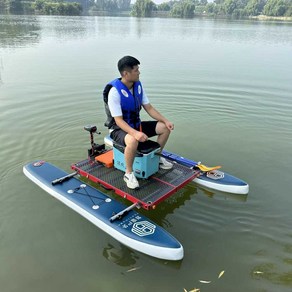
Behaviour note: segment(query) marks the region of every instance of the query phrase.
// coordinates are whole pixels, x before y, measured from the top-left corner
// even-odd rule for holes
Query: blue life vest
[[[107,120],[105,124],[108,128],[115,129],[120,128],[116,124],[113,117],[111,115],[108,106],[108,94],[111,88],[115,87],[120,95],[122,113],[124,121],[134,129],[139,130],[141,122],[140,117],[140,112],[142,104],[143,90],[142,85],[140,81],[135,82],[133,86],[133,95],[131,92],[127,87],[127,86],[122,83],[120,79],[115,79],[108,84],[105,88],[103,94],[105,106],[105,110],[107,115]]]

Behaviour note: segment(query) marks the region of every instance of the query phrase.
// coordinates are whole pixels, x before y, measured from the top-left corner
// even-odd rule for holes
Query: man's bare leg
[[[156,126],[156,132],[158,136],[157,141],[160,145],[161,146],[161,150],[163,149],[165,145],[168,140],[170,134],[170,130],[166,127],[164,123],[160,122],[158,122]]]
[[[124,153],[125,160],[126,166],[126,174],[133,172],[133,164],[135,157],[138,145],[139,142],[132,136],[128,134],[125,137],[125,143],[126,145]],[[157,141],[161,147],[161,152],[164,147],[168,139],[170,134],[170,130],[166,127],[164,123],[160,122],[158,122],[155,129],[158,136]]]
[[[138,141],[133,137],[131,135],[127,134],[125,137],[125,143],[126,145],[124,153],[125,160],[126,166],[126,173],[130,173],[133,172],[133,164],[137,149],[138,145]]]
[[[158,135],[157,142],[159,143],[161,147],[161,152],[164,147],[168,139],[170,134],[170,131],[163,122],[158,122],[156,126],[156,132]],[[171,169],[173,166],[173,164],[167,161],[165,158],[161,157],[160,156],[159,163],[159,167],[163,169]]]

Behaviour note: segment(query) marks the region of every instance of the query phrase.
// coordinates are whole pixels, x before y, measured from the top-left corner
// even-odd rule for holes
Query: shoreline
[[[284,16],[269,16],[263,15],[259,15],[257,16],[249,16],[250,19],[263,20],[273,20],[288,21],[292,21],[292,17]]]

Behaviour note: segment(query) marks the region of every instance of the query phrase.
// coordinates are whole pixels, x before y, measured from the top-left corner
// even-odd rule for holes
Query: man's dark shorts
[[[146,134],[148,137],[152,137],[157,135],[156,130],[157,121],[143,121],[142,123],[141,121],[142,131],[142,132]],[[111,131],[110,137],[117,143],[125,146],[125,140],[124,142],[125,137],[127,134],[126,132],[120,129],[116,130],[115,129],[112,133]]]

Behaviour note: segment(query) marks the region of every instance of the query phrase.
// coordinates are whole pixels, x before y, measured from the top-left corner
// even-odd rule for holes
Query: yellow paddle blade
[[[208,172],[214,170],[220,169],[221,167],[222,166],[217,166],[209,167],[205,165],[204,165],[199,162],[196,166],[197,167],[202,171],[204,172]]]

